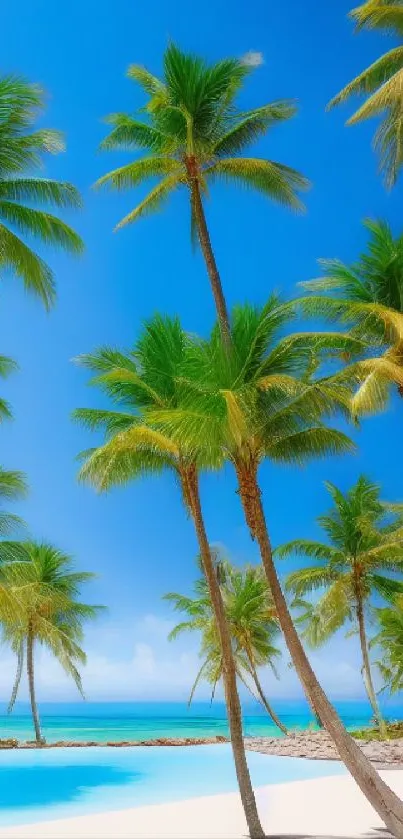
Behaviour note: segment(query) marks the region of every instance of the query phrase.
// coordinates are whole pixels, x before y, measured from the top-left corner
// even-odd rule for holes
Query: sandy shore
[[[0,829],[0,839],[241,839],[246,836],[246,827],[238,796],[236,793],[189,800],[175,803],[143,807],[17,827]],[[257,790],[258,807],[267,836],[277,839],[359,839],[387,839],[388,835],[380,820],[349,776],[336,776],[263,787]],[[389,770],[380,773],[391,787],[403,798],[403,770]]]

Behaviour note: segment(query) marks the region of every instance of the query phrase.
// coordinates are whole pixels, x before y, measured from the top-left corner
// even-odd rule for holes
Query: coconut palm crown
[[[392,187],[397,180],[403,161],[403,108],[402,99],[403,69],[403,0],[368,0],[351,11],[349,16],[355,21],[358,31],[364,28],[385,30],[397,37],[398,44],[378,59],[342,89],[340,93],[331,100],[328,107],[333,107],[354,95],[367,94],[368,98],[348,120],[346,125],[352,125],[372,117],[382,117],[374,139],[374,146],[380,157],[380,168],[383,173],[387,186]]]
[[[191,235],[194,242],[199,240],[205,260],[221,329],[229,345],[230,331],[228,312],[204,211],[204,203],[210,185],[216,182],[233,183],[259,192],[271,199],[297,210],[303,208],[298,193],[308,187],[307,179],[290,167],[271,160],[246,156],[247,149],[274,126],[292,117],[296,109],[292,101],[276,101],[244,112],[237,106],[237,96],[252,68],[244,59],[225,59],[210,65],[198,56],[186,54],[171,42],[164,54],[162,79],[136,64],[129,68],[128,76],[139,85],[147,97],[146,105],[138,115],[123,113],[112,114],[108,119],[113,128],[102,144],[102,149],[126,149],[142,152],[141,157],[106,174],[97,181],[98,186],[106,185],[119,190],[131,188],[158,179],[146,196],[117,224],[120,228],[160,209],[167,198],[180,188],[186,187],[190,202]]]
[[[34,177],[31,172],[40,166],[45,155],[58,153],[64,149],[63,137],[59,132],[47,129],[35,129],[34,124],[44,105],[44,94],[39,87],[18,76],[1,76],[0,81],[0,276],[9,271],[23,281],[25,289],[39,297],[48,309],[55,300],[55,284],[53,272],[49,266],[21,236],[37,239],[46,246],[58,247],[73,253],[80,253],[83,248],[82,240],[64,221],[42,209],[38,209],[37,205],[52,205],[58,208],[78,208],[81,204],[80,194],[71,184],[47,178]]]
[[[389,599],[403,593],[403,584],[400,579],[395,579],[393,573],[403,571],[403,505],[381,502],[379,487],[362,475],[349,491],[343,493],[335,486],[329,482],[325,484],[333,503],[332,509],[325,515],[320,516],[318,520],[328,539],[329,544],[303,539],[294,540],[279,547],[276,552],[277,557],[284,558],[292,554],[299,555],[315,560],[315,565],[304,567],[290,574],[285,587],[299,598],[309,592],[324,591],[310,614],[309,609],[305,613],[308,620],[305,637],[314,646],[318,646],[344,625],[349,623],[359,634],[365,686],[375,715],[381,726],[382,721],[373,683],[368,651],[368,623],[372,616],[373,594]]]
[[[339,322],[352,328],[350,334],[363,341],[361,349],[365,359],[346,368],[345,377],[355,376],[359,386],[352,402],[352,411],[356,415],[382,410],[387,403],[392,384],[403,396],[403,235],[394,236],[387,222],[366,220],[364,224],[370,235],[367,249],[353,265],[347,265],[337,259],[320,260],[323,277],[301,283],[302,287],[310,292],[310,296],[301,298],[300,304],[304,314]]]

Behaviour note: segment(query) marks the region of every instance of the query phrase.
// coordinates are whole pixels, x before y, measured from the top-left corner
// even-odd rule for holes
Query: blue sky
[[[49,315],[11,279],[2,282],[0,305],[1,351],[18,359],[21,372],[1,388],[16,412],[14,422],[1,430],[0,449],[4,465],[26,471],[32,491],[21,509],[33,533],[73,553],[81,567],[98,572],[90,597],[109,606],[109,615],[88,633],[89,666],[86,681],[89,698],[184,697],[197,660],[194,642],[169,647],[164,640],[172,617],[160,597],[168,590],[189,590],[194,576],[195,539],[170,479],[145,481],[102,497],[77,484],[75,455],[94,440],[69,420],[73,408],[99,404],[97,394],[86,387],[86,376],[70,359],[103,343],[131,347],[143,319],[157,310],[180,314],[185,327],[205,334],[213,322],[213,307],[202,258],[191,251],[186,195],[177,195],[162,214],[113,235],[112,228],[143,192],[118,195],[90,190],[98,176],[127,159],[124,155],[96,152],[106,130],[101,118],[112,111],[133,110],[142,105],[141,95],[124,74],[130,62],[142,63],[158,74],[168,38],[212,60],[257,49],[265,60],[250,80],[240,103],[249,107],[287,96],[298,100],[299,114],[256,145],[254,152],[300,169],[313,183],[304,216],[296,216],[258,196],[232,189],[213,188],[207,211],[211,233],[229,304],[247,299],[261,304],[274,288],[293,295],[296,282],[317,276],[317,257],[356,258],[366,241],[361,221],[367,216],[387,218],[397,233],[402,186],[387,194],[377,173],[371,142],[374,126],[343,127],[352,105],[325,114],[325,103],[349,80],[389,47],[388,39],[367,32],[355,37],[347,17],[350,0],[327,3],[293,0],[283,5],[254,0],[249,5],[208,0],[196,16],[185,0],[154,0],[153,6],[128,0],[57,3],[21,1],[3,8],[2,71],[22,73],[48,90],[48,107],[42,123],[66,132],[67,152],[47,162],[47,174],[77,184],[86,202],[83,212],[65,216],[85,238],[86,254],[78,260],[48,253],[57,276],[59,302]],[[274,543],[298,536],[318,536],[314,518],[327,506],[324,478],[346,487],[363,471],[382,484],[385,497],[398,499],[401,486],[401,459],[398,455],[401,409],[396,400],[388,414],[365,422],[359,436],[357,456],[323,461],[303,469],[263,467],[261,476],[267,515]],[[257,552],[245,529],[232,474],[225,473],[203,479],[203,499],[210,540],[221,543],[236,562],[257,561]],[[331,693],[353,695],[361,690],[355,641],[338,639],[315,657],[315,665]],[[68,697],[72,691],[45,658],[41,672],[41,698]],[[294,677],[290,672],[275,690],[278,695],[299,694]],[[11,662],[8,656],[0,683],[0,698],[9,691]]]

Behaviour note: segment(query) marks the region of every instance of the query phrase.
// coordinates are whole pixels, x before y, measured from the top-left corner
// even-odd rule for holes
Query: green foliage
[[[401,509],[380,500],[378,487],[362,475],[348,492],[343,493],[331,483],[325,484],[333,500],[333,508],[327,514],[319,517],[318,521],[327,536],[328,544],[303,539],[290,541],[276,549],[276,556],[282,559],[290,555],[298,555],[314,559],[318,564],[302,568],[291,573],[287,579],[286,588],[297,597],[295,604],[300,612],[299,623],[305,626],[303,636],[313,646],[318,646],[328,639],[335,631],[347,623],[357,628],[357,608],[362,605],[368,617],[372,616],[371,597],[375,592],[389,601],[403,592],[403,583],[393,575],[403,570],[403,522]],[[302,599],[306,594],[325,590],[314,604]]]
[[[403,619],[402,598],[398,598],[396,603],[392,606],[385,607],[377,610],[377,617],[379,624],[379,631],[373,640],[373,646],[380,650],[381,656],[377,663],[378,668],[383,679],[386,687],[392,694],[402,690],[403,688]],[[402,736],[401,730],[399,735]]]
[[[116,227],[121,227],[159,209],[167,197],[180,186],[191,188],[195,178],[206,195],[208,182],[220,178],[256,189],[272,199],[295,209],[303,208],[297,194],[308,187],[308,180],[293,169],[265,159],[240,157],[242,153],[279,123],[290,119],[296,111],[293,101],[278,101],[244,112],[237,107],[236,98],[252,68],[238,59],[228,59],[209,65],[197,56],[185,54],[172,42],[165,51],[163,78],[158,79],[144,68],[134,65],[129,68],[128,76],[142,87],[147,99],[140,118],[124,113],[111,114],[106,120],[113,128],[100,147],[107,150],[124,149],[146,151],[146,156],[107,174],[98,181],[98,185],[108,185],[116,189],[130,188],[157,176],[162,178],[148,194]]]
[[[360,74],[350,83],[329,103],[329,107],[339,104],[355,94],[370,94],[363,104],[350,118],[346,124],[351,125],[369,118],[381,116],[381,122],[375,137],[374,145],[380,156],[380,168],[384,175],[387,186],[392,187],[396,181],[403,163],[403,111],[401,91],[403,80],[403,45],[399,45],[388,52]],[[403,32],[403,0],[395,0],[391,3],[387,0],[367,0],[363,4],[351,12],[351,17],[355,20],[358,29],[366,28],[370,29],[377,28],[384,29],[401,39]]]
[[[261,567],[247,566],[241,569],[232,565],[228,560],[224,560],[216,553],[216,567],[232,642],[234,659],[238,676],[249,689],[256,668],[269,665],[276,675],[275,663],[280,657],[280,652],[275,644],[279,631],[271,595]],[[207,585],[203,577],[195,582],[193,598],[176,593],[169,593],[163,598],[171,603],[176,611],[182,613],[187,618],[175,626],[168,637],[173,640],[185,632],[197,632],[200,636],[200,655],[202,663],[191,692],[189,702],[191,701],[199,681],[203,678],[212,684],[213,691],[222,674],[222,663],[218,637]]]
[[[2,76],[0,82],[0,272],[10,270],[22,280],[26,290],[40,297],[48,309],[53,302],[55,295],[55,285],[52,270],[30,246],[25,244],[18,234],[33,236],[46,245],[59,247],[73,253],[80,253],[83,248],[82,240],[68,225],[52,214],[20,203],[49,204],[61,208],[80,207],[81,201],[79,193],[71,184],[23,175],[41,165],[44,154],[57,153],[65,148],[60,133],[46,129],[33,131],[33,126],[44,105],[44,96],[39,87],[15,76]]]
[[[7,595],[13,600],[14,609],[6,615],[2,615],[4,640],[9,643],[20,658],[24,656],[24,652],[29,632],[35,641],[48,648],[75,682],[81,694],[82,688],[78,666],[86,663],[86,657],[82,648],[83,632],[83,623],[96,617],[101,607],[83,603],[79,598],[82,585],[91,580],[94,574],[76,571],[71,558],[51,545],[32,541],[18,542],[2,541],[0,545],[0,586],[3,597]]]
[[[324,276],[300,284],[314,295],[301,298],[300,305],[304,314],[346,324],[351,327],[350,336],[357,339],[357,353],[361,342],[361,354],[364,359],[348,365],[341,375],[340,381],[358,383],[359,387],[352,402],[353,415],[358,415],[382,410],[387,403],[391,385],[396,385],[403,393],[403,235],[394,237],[388,223],[381,221],[376,222],[367,220],[365,225],[370,235],[367,250],[350,267],[337,260],[320,260]]]

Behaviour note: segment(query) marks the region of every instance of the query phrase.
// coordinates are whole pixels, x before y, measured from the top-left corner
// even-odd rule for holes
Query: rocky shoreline
[[[278,738],[258,737],[248,738],[244,741],[247,749],[271,755],[316,759],[339,760],[336,750],[327,732],[323,731],[299,731],[291,733],[284,737]],[[370,760],[379,768],[403,768],[403,738],[382,741],[366,740],[361,739],[356,741]]]
[[[222,743],[226,743],[230,740],[223,736],[217,735],[217,736],[206,738],[159,738],[150,740],[122,741],[109,741],[105,742],[95,741],[62,741],[43,742],[39,747],[35,741],[19,741],[13,738],[5,739],[0,740],[0,749],[26,749],[41,748],[45,749],[54,748],[69,748],[73,747],[77,748],[96,747],[134,747],[145,746],[149,747],[158,746],[183,746],[206,745]]]

